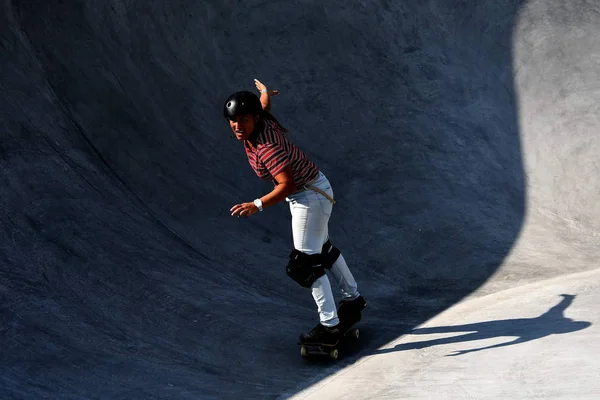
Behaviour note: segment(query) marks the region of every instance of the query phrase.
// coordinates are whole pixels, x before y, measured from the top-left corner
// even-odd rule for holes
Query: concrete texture
[[[429,328],[470,324],[484,327],[482,340],[494,336],[500,321],[535,318],[570,296],[580,324],[559,337],[573,339],[551,358],[552,366],[570,357],[561,377],[557,368],[536,371],[542,356],[532,350],[519,359],[533,397],[550,381],[581,376],[590,393],[598,393],[597,364],[589,361],[584,341],[597,340],[593,292],[580,282],[564,278],[565,288],[544,289],[547,280],[578,275],[597,283],[599,164],[600,5],[587,1],[399,1],[191,2],[118,0],[101,2],[51,1],[40,2],[4,1],[0,7],[0,299],[0,385],[6,399],[225,399],[299,397],[351,365],[353,370],[391,358],[386,349],[399,346],[394,371],[410,381],[402,383],[372,375],[374,392],[391,397],[430,398],[436,381],[449,385],[480,376],[496,383],[479,387],[481,398],[505,398],[495,367],[509,374],[510,364],[492,365],[485,359],[520,350],[517,344],[446,358],[417,359],[409,338]],[[271,189],[256,179],[221,115],[222,102],[233,90],[252,89],[255,77],[282,93],[274,99],[273,112],[332,182],[338,200],[331,223],[332,240],[340,247],[370,304],[362,325],[363,343],[335,364],[301,360],[295,338],[317,322],[311,296],[285,276],[284,267],[291,245],[288,209],[282,204],[245,221],[231,218],[228,211],[233,204],[253,199]],[[547,393],[554,398],[579,397],[574,380]],[[416,369],[431,365],[435,382],[428,387]],[[525,346],[540,346],[545,337],[534,332]],[[476,348],[459,341],[451,352]],[[540,284],[532,294],[517,288]],[[452,320],[434,318],[444,311]]]
[[[597,399],[600,395],[600,372],[599,317],[595,309],[600,292],[600,272],[595,270],[542,281],[499,292],[457,305],[396,340],[375,351],[367,353],[353,366],[332,374],[316,384],[291,397],[296,399],[476,399]]]

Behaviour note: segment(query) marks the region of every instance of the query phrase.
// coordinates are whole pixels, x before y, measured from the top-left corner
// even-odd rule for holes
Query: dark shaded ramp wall
[[[255,76],[283,92],[274,102],[274,114],[292,131],[291,137],[310,154],[332,181],[339,200],[331,225],[332,239],[343,251],[371,304],[365,326],[368,348],[381,345],[476,289],[495,272],[519,234],[525,209],[524,183],[511,63],[512,27],[520,2],[375,2],[275,2],[103,2],[49,1],[36,3],[15,1],[2,4],[2,63],[1,212],[1,330],[0,383],[7,398],[269,398],[301,386],[322,372],[300,360],[294,340],[317,321],[311,297],[282,273],[292,241],[285,204],[246,221],[231,219],[227,210],[237,202],[251,200],[271,189],[253,176],[240,145],[231,138],[221,115],[222,100],[233,90],[250,89]]]

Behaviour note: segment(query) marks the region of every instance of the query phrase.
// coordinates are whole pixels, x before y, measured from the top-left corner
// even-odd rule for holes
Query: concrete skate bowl
[[[71,1],[3,2],[1,16],[2,98],[1,168],[0,379],[4,398],[221,399],[286,397],[415,327],[461,299],[544,278],[591,268],[597,256],[598,173],[598,9],[589,2],[447,2],[385,2],[215,2],[208,4],[161,1],[85,3]],[[334,365],[304,362],[295,345],[296,336],[317,322],[311,296],[287,278],[283,270],[291,245],[288,209],[282,204],[246,221],[229,217],[232,204],[253,199],[271,189],[256,179],[221,116],[222,100],[233,90],[250,89],[255,76],[283,93],[274,99],[273,112],[332,181],[339,202],[332,218],[331,238],[344,253],[370,305],[363,324],[364,339],[361,348]]]

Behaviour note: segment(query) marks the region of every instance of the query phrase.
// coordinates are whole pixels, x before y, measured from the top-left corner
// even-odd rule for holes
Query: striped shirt
[[[291,166],[292,176],[295,184],[298,189],[311,182],[318,177],[319,170],[313,162],[309,160],[305,153],[288,140],[284,133],[275,122],[268,120],[263,120],[262,127],[258,126],[259,131],[255,137],[244,141],[245,148],[249,163],[259,178],[265,180],[270,180],[277,186],[277,181],[273,178],[283,171],[286,167]]]

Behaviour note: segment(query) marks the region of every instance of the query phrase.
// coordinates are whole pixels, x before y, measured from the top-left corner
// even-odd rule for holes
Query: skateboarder
[[[279,93],[270,90],[256,78],[254,82],[260,94],[260,98],[252,92],[244,91],[234,93],[225,101],[223,112],[236,138],[242,142],[250,165],[260,179],[271,181],[275,186],[271,192],[253,201],[234,205],[231,209],[232,216],[248,217],[284,200],[289,204],[292,220],[293,248],[286,270],[287,274],[300,285],[310,289],[318,310],[320,323],[308,333],[300,335],[300,341],[308,343],[336,343],[342,332],[340,320],[360,318],[361,311],[367,303],[357,290],[357,284],[342,255],[329,239],[328,224],[335,201],[331,185],[327,178],[307,156],[304,152],[292,143],[285,134],[287,130],[270,114],[270,97]],[[337,311],[329,279],[326,270],[330,273],[340,288],[342,298]]]

